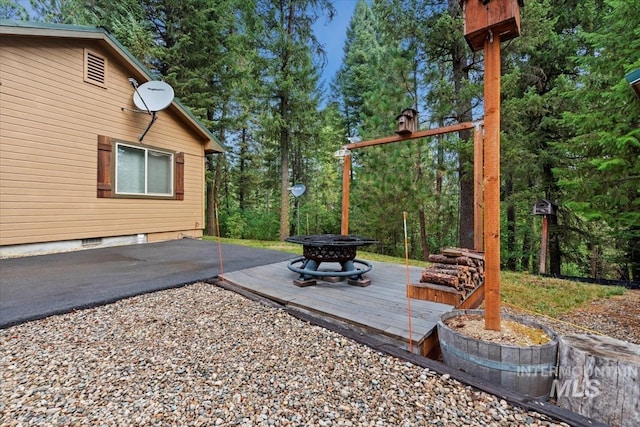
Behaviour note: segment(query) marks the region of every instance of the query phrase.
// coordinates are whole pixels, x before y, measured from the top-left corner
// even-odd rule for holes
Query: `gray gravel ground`
[[[534,412],[527,412],[491,395],[474,390],[448,377],[382,354],[325,329],[307,324],[275,308],[268,307],[212,285],[200,284],[139,296],[104,306],[53,317],[0,330],[0,424],[4,426],[73,426],[77,425],[106,426],[196,426],[215,425],[264,426],[409,426],[424,425],[449,426],[566,426]]]

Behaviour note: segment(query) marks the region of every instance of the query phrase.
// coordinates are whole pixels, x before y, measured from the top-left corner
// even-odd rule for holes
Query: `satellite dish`
[[[306,189],[305,185],[301,184],[297,184],[290,188],[290,189],[292,193],[295,197],[298,197],[302,195],[306,190]]]
[[[152,112],[156,112],[167,108],[173,100],[174,96],[174,91],[168,83],[161,81],[149,81],[139,86],[134,93],[133,98],[134,103],[138,109]]]

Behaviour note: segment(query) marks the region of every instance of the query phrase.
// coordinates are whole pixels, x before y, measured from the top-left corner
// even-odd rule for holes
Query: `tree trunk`
[[[443,225],[442,192],[443,177],[445,172],[444,159],[444,139],[443,135],[439,135],[437,141],[437,153],[436,176],[436,186],[435,190],[436,204],[436,223],[438,224],[437,229],[437,240],[436,244],[438,248],[443,246]],[[443,120],[439,121],[439,126],[443,127]]]
[[[430,253],[427,237],[426,228],[426,218],[425,211],[422,209],[419,210],[420,233],[420,237],[422,248],[422,253],[424,261],[428,260]]]
[[[280,226],[279,237],[281,241],[290,236],[289,203],[289,189],[290,185],[289,176],[289,153],[291,141],[290,142],[289,119],[289,93],[282,93],[279,97],[279,110],[281,121],[280,127],[281,173],[281,189]],[[291,38],[294,30],[295,2],[291,1],[288,8],[286,35]],[[283,54],[281,71],[282,71],[285,82],[289,76],[289,58],[290,54],[289,47],[285,47]]]
[[[239,170],[240,174],[238,194],[240,212],[244,212],[245,206],[245,185],[247,184],[247,180],[245,179],[246,167],[247,146],[246,137],[246,128],[243,127],[241,135],[240,149],[239,156]]]
[[[474,206],[474,184],[473,169],[469,166],[473,165],[473,150],[466,149],[472,137],[471,130],[464,130],[457,133],[462,143],[458,155],[458,167],[460,196],[459,203],[458,234],[459,246],[465,248],[474,248],[474,226],[473,222]],[[452,61],[454,90],[458,101],[454,113],[458,122],[472,121],[472,105],[470,99],[464,99],[461,95],[464,81],[468,81],[468,62],[464,43],[461,39],[452,45],[451,57]],[[458,17],[461,11],[458,0],[448,0],[448,9],[452,17]]]
[[[604,336],[590,335],[568,335],[560,338],[558,379],[551,390],[556,394],[558,405],[589,418],[614,426],[635,427],[640,425],[640,390],[638,383],[640,368],[640,346]]]
[[[207,181],[206,192],[206,213],[207,217],[206,222],[206,235],[211,236],[218,236],[218,230],[215,215],[216,215],[215,208],[218,201],[219,201],[222,176],[222,171],[224,167],[224,157],[218,154],[215,158],[211,155],[209,155],[209,167],[213,174],[212,182]]]
[[[562,257],[560,246],[560,228],[558,224],[558,215],[549,215],[549,243],[548,247],[549,265],[549,274],[557,276],[561,275],[561,255]],[[549,200],[557,200],[559,193],[560,193],[556,177],[554,175],[553,170],[553,166],[550,161],[547,160],[543,165],[543,178],[545,185],[545,198]],[[546,145],[543,149],[547,150]]]
[[[561,254],[559,233],[558,218],[556,215],[549,215],[549,246],[548,250],[549,256],[549,274],[556,276],[561,276]]]
[[[207,167],[208,171],[212,172],[214,176],[207,179],[205,177],[206,185],[206,218],[205,222],[206,226],[205,233],[208,236],[212,236],[217,235],[215,223],[215,210],[216,192],[217,162],[214,162],[213,155],[207,155]]]
[[[418,214],[419,218],[419,235],[422,248],[422,255],[424,260],[427,260],[429,255],[429,250],[427,236],[427,226],[426,217],[424,209],[424,205],[422,201],[420,201],[419,204]],[[424,174],[422,168],[422,160],[421,147],[419,143],[417,145],[416,168],[417,182],[421,185],[428,185],[424,181]]]
[[[469,166],[474,160],[463,149],[459,154],[460,199],[459,204],[459,246],[465,248],[474,249],[474,226],[473,222],[474,214],[474,186],[473,173],[469,173]],[[466,130],[459,132],[459,137],[466,146],[471,136],[470,132]],[[470,121],[470,117],[469,120],[464,119],[461,121]]]
[[[532,235],[533,230],[532,223],[533,216],[530,216],[527,222],[527,227],[523,236],[522,247],[522,251],[521,266],[523,271],[529,271],[531,265],[532,257],[532,240],[533,242]]]
[[[280,222],[279,239],[282,241],[290,235],[289,228],[290,228],[289,219],[289,189],[290,185],[289,178],[289,164],[288,160],[289,154],[289,133],[287,127],[283,126],[280,136],[281,162],[281,193]],[[281,115],[282,113],[284,118],[287,114],[282,111],[286,110],[286,99],[281,99]]]
[[[514,204],[511,198],[513,191],[513,182],[512,177],[508,175],[505,182],[505,198],[507,206],[507,247],[507,259],[506,266],[508,270],[515,271],[517,270],[516,243],[516,213]]]
[[[207,167],[214,173],[212,182],[206,182],[206,218],[205,222],[206,226],[206,235],[211,236],[217,236],[219,231],[219,227],[216,223],[216,206],[220,198],[219,192],[220,192],[222,177],[222,172],[225,162],[224,154],[220,154],[215,157],[212,155],[208,155]],[[220,143],[224,145],[226,137],[225,128],[220,128],[218,133]],[[222,107],[222,120],[219,121],[223,123],[226,116],[226,102]],[[208,117],[213,117],[213,111],[208,111]]]
[[[632,281],[640,281],[640,237],[633,237],[629,239],[628,248],[628,255],[627,255],[630,265],[631,274],[630,276]],[[640,236],[640,227],[632,228],[635,232],[634,236]]]

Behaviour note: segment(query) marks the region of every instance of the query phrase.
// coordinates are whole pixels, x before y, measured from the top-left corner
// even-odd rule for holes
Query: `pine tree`
[[[640,280],[640,102],[624,78],[625,74],[640,67],[640,17],[639,13],[640,1],[605,0],[593,19],[594,26],[585,25],[585,36],[589,54],[582,56],[579,63],[581,71],[574,87],[563,93],[577,108],[565,111],[563,124],[575,129],[575,136],[561,146],[573,158],[572,167],[559,169],[555,173],[561,178],[559,184],[566,192],[567,206],[589,221],[606,225],[615,241],[615,245],[623,251],[624,258],[619,259],[619,278],[625,279]]]
[[[312,55],[321,49],[312,32],[312,23],[323,13],[333,14],[333,6],[327,0],[307,0],[303,1],[285,0],[269,1],[265,0],[258,3],[259,14],[265,22],[265,31],[261,36],[262,44],[260,48],[261,54],[267,59],[264,80],[265,93],[269,98],[267,116],[270,120],[270,124],[263,123],[269,139],[276,143],[279,154],[280,182],[280,229],[279,236],[282,241],[290,235],[290,204],[289,189],[291,182],[290,163],[295,134],[304,134],[305,123],[303,112],[317,109],[318,98],[314,98],[318,77],[314,67]]]

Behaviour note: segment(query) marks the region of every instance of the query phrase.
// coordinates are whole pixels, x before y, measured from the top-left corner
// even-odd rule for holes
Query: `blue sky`
[[[327,18],[321,18],[314,26],[314,30],[319,41],[323,45],[327,55],[327,63],[321,77],[324,82],[326,89],[343,61],[343,48],[346,37],[346,31],[358,0],[334,0],[334,4],[336,11],[336,15],[331,22],[327,22]]]

